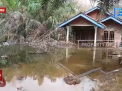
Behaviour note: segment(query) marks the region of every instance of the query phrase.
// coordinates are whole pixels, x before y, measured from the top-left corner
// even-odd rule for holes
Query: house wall
[[[82,39],[82,40],[85,40],[86,39],[88,40],[89,39],[89,40],[92,40],[93,39],[93,35],[90,34],[90,32],[87,33],[87,34],[84,33],[84,35],[86,35],[87,36],[87,38],[84,37],[84,39],[82,39],[83,38],[83,35],[79,33],[78,33],[78,31],[75,31],[75,29],[78,30],[78,29],[81,30],[81,33],[83,30],[86,30],[86,31],[91,31],[91,29],[88,28],[84,28],[84,29],[80,28],[77,29],[76,28],[74,29],[73,27],[72,29],[74,33],[73,35],[74,37],[73,38],[74,41],[76,41],[76,39],[78,39],[81,40]],[[94,24],[91,23],[91,22],[81,17],[80,17],[71,22],[71,23],[69,23],[69,26],[71,25],[72,26],[73,25],[73,26],[80,26],[81,25],[81,26],[94,26]],[[75,35],[76,33],[77,35]],[[77,32],[77,33],[76,32]],[[82,38],[81,37],[82,37]]]
[[[121,28],[122,30],[122,26],[114,21],[112,20],[110,20],[104,23],[107,28],[112,27],[113,27],[114,32],[115,30],[115,35],[114,39],[117,44],[117,46],[119,46],[121,41],[121,36],[122,32]],[[98,39],[102,40],[102,37],[104,33],[104,30],[100,29],[98,31],[98,37],[97,35]]]
[[[70,23],[68,24],[70,25],[74,24],[81,25],[94,25],[92,23],[85,19],[81,17],[80,17],[76,19]]]
[[[92,23],[85,19],[81,17],[80,17],[76,19],[70,23],[69,22],[69,26],[71,24],[76,24],[89,25],[94,25]],[[88,14],[86,14],[92,18],[92,19],[97,20],[99,19],[99,13],[101,13],[97,10],[94,11]],[[106,14],[105,14],[101,16],[103,17],[100,19],[103,19],[109,16]]]
[[[80,17],[76,19],[67,25],[71,26],[69,25],[74,25],[75,26],[76,25],[80,25],[85,26],[83,25],[90,26],[94,26],[94,24],[93,24],[87,20],[81,17]],[[101,39],[99,30],[97,33],[97,40],[99,37],[99,41]],[[93,40],[90,38],[95,35],[91,35],[91,36],[89,34],[89,41],[90,39]],[[75,31],[74,28],[73,31]],[[101,31],[103,31],[102,29]]]
[[[95,20],[97,21],[98,20],[100,16],[99,17],[100,11],[98,10],[94,10],[93,12],[86,14]],[[101,20],[108,17],[110,15],[105,14],[101,16]]]

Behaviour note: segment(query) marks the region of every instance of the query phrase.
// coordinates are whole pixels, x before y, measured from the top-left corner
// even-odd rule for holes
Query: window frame
[[[115,31],[113,30],[104,30],[103,37],[103,41],[106,42],[114,42],[115,38]]]

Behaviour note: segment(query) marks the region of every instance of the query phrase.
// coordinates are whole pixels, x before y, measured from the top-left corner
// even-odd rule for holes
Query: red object
[[[0,7],[0,13],[6,13],[6,7]]]
[[[6,84],[6,82],[2,75],[2,70],[0,70],[0,87],[4,87]]]
[[[2,76],[2,81],[0,81],[0,87],[4,87],[6,84],[6,82],[4,78]]]
[[[2,81],[2,70],[0,70],[0,81]]]

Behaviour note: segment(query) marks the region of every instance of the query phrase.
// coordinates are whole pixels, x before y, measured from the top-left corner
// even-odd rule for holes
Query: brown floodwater
[[[14,65],[10,67],[4,68],[2,68],[3,72],[3,76],[4,76],[7,82],[6,86],[4,87],[0,87],[0,91],[18,91],[17,88],[22,87],[21,91],[91,91],[92,88],[96,87],[96,82],[86,77],[82,77],[81,79],[81,83],[77,85],[68,85],[64,82],[63,78],[69,75],[71,75],[71,73],[58,65],[55,61],[52,61],[52,57],[50,55],[46,54],[37,54],[39,55],[34,55],[30,56],[33,58],[30,58],[37,61],[30,63],[27,64],[23,63],[19,63],[18,65]],[[113,70],[117,69],[121,67],[121,64],[120,66],[116,57],[111,57],[113,58],[109,59],[102,58],[103,52],[105,52],[105,50],[97,50],[96,53],[95,59],[93,62],[93,50],[86,49],[86,50],[69,49],[68,56],[69,54],[68,58],[65,58],[59,61],[59,63],[60,63],[66,67],[71,71],[78,75],[93,69],[101,67],[102,69],[103,70],[107,72]],[[96,73],[89,75],[94,78],[95,78],[99,75],[102,75],[100,74],[96,72]],[[19,76],[23,76],[26,77],[21,80],[22,81],[15,79]],[[121,75],[122,77],[122,73],[118,74],[119,83],[120,82],[122,81]]]
[[[101,68],[103,71],[108,72],[119,68],[122,67],[119,63],[117,56],[115,55],[111,57],[112,56],[108,57],[106,56],[108,52],[106,49],[97,49],[96,52],[95,56],[95,60],[93,60],[94,52],[93,50],[89,49],[78,50],[76,49],[73,50],[72,48],[70,52],[69,50],[69,53],[70,57],[63,59],[59,61],[62,65],[66,66],[69,70],[73,72],[77,75],[81,74],[90,70],[96,69],[97,68]]]
[[[42,61],[35,63],[24,64],[22,63],[18,65],[14,65],[13,67],[3,68],[3,75],[5,78],[7,82],[6,86],[4,87],[0,87],[0,91],[18,91],[17,88],[21,88],[22,87],[21,91],[77,91],[89,91],[93,88],[91,87],[95,87],[95,82],[90,79],[86,77],[85,77],[82,79],[80,84],[73,86],[75,85],[69,85],[64,82],[63,78],[69,75],[71,75],[72,74],[68,72],[55,63],[50,62],[45,60],[46,61]],[[24,76],[26,77],[21,80],[17,80],[18,75],[19,76]]]

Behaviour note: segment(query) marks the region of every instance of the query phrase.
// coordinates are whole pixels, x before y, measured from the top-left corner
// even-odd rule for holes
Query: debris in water
[[[24,87],[19,87],[16,89],[20,90]]]
[[[64,78],[65,83],[69,85],[75,85],[80,83],[81,81],[81,80],[75,77],[72,76],[68,76]]]

